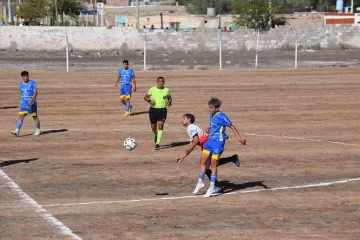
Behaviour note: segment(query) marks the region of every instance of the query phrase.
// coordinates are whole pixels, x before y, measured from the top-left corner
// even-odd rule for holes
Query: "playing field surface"
[[[343,69],[324,69],[237,71],[168,71],[136,72],[138,91],[132,94],[133,116],[123,117],[125,107],[119,103],[119,88],[114,86],[116,72],[30,72],[30,78],[35,80],[39,86],[38,111],[43,135],[33,137],[34,125],[31,117],[27,115],[19,138],[9,134],[15,127],[20,99],[19,85],[21,72],[0,72],[0,119],[0,240],[27,239],[198,239],[277,239],[324,239],[360,239],[360,68]],[[199,169],[200,148],[195,149],[182,163],[175,163],[175,159],[182,153],[189,138],[181,122],[183,113],[193,113],[196,117],[196,124],[203,128],[208,126],[208,99],[217,95],[223,102],[222,109],[247,141],[247,146],[240,145],[230,130],[223,158],[238,153],[241,161],[240,168],[231,163],[219,167],[218,178],[226,194],[209,198],[192,195]],[[173,98],[173,106],[169,109],[161,151],[155,151],[148,115],[149,104],[142,100],[148,89],[156,84],[157,76],[164,76]],[[128,137],[136,138],[138,145],[134,151],[128,151],[123,148],[123,140]],[[209,183],[206,178],[206,187],[200,192],[204,194]]]

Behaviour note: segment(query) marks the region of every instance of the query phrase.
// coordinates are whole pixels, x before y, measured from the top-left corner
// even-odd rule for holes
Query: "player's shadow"
[[[160,146],[161,149],[171,148],[176,147],[183,146],[189,144],[189,141],[185,141],[183,142],[176,142]]]
[[[223,189],[224,193],[228,193],[229,192],[251,188],[259,186],[264,188],[265,189],[270,189],[270,187],[269,187],[262,183],[264,182],[262,181],[248,182],[239,184],[235,184],[228,181],[219,181],[219,187],[220,185]]]
[[[16,164],[26,162],[24,163],[29,163],[29,162],[38,160],[38,158],[30,158],[30,159],[14,160],[9,160],[2,162],[0,162],[0,167],[2,167]]]
[[[145,114],[149,113],[149,111],[141,111],[139,112],[135,112],[131,113],[131,117],[132,116],[138,115]]]
[[[19,108],[16,106],[7,106],[3,107],[0,107],[0,109],[6,109]]]
[[[68,129],[53,129],[49,130],[43,131],[41,133],[42,135],[55,133],[59,133],[68,131]]]

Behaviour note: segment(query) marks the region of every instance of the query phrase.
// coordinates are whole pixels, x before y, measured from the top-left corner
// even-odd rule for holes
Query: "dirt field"
[[[21,79],[19,72],[0,72],[1,93],[0,98],[1,126],[0,133],[0,240],[27,239],[201,239],[324,239],[360,239],[360,127],[360,68],[341,69],[268,70],[252,71],[167,71],[137,72],[138,91],[133,94],[132,103],[135,114],[130,117],[122,117],[124,110],[118,99],[118,88],[114,86],[114,73],[94,72],[30,72],[30,76],[39,86],[38,109],[43,135],[33,137],[34,123],[30,117],[26,117],[20,136],[16,138],[10,134],[16,123],[20,96],[18,85]],[[188,139],[185,129],[181,124],[182,114],[189,112],[196,114],[196,123],[204,129],[208,124],[207,100],[212,96],[217,96],[223,100],[222,108],[249,143],[242,147],[230,131],[224,157],[238,153],[242,161],[239,168],[232,163],[219,167],[218,178],[227,194],[209,198],[191,195],[197,181],[200,152],[197,148],[181,165],[173,162],[182,152]],[[148,105],[142,98],[160,75],[164,76],[173,96],[173,105],[169,110],[161,151],[155,151],[148,116]],[[126,136],[137,139],[138,147],[133,151],[126,151],[122,145]],[[156,193],[169,193],[163,197]]]

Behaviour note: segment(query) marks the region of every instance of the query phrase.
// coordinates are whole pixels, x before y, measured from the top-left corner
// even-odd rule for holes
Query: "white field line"
[[[172,197],[150,198],[145,199],[125,200],[105,201],[91,202],[73,203],[55,204],[43,205],[45,207],[71,206],[77,205],[81,205],[104,204],[109,204],[126,203],[143,202],[150,201],[173,200],[185,199],[192,198],[196,198],[203,197],[203,195],[188,195],[190,196]],[[358,178],[354,178],[342,180],[313,184],[284,187],[273,188],[267,189],[261,189],[253,190],[239,191],[229,192],[231,193],[219,194],[222,195],[233,195],[237,194],[256,193],[266,191],[275,191],[284,190],[297,189],[308,188],[321,187],[328,186],[336,184],[340,184],[355,181],[359,181],[360,177]]]
[[[77,235],[73,233],[70,229],[61,222],[54,217],[49,213],[33,199],[24,192],[11,178],[7,176],[7,174],[0,169],[0,179],[2,179],[6,181],[5,186],[9,187],[12,191],[20,196],[21,200],[32,207],[38,213],[40,213],[40,215],[45,221],[53,226],[55,226],[60,233],[65,236],[70,237],[73,239],[77,240],[81,240],[81,238]]]
[[[328,140],[324,140],[309,138],[294,137],[288,136],[281,136],[271,135],[252,133],[244,133],[244,135],[249,136],[266,137],[279,138],[297,140],[302,141],[306,141],[321,142],[335,144],[350,146],[354,146],[358,147],[360,145],[348,143],[335,141]],[[152,130],[146,129],[137,128],[129,129],[104,129],[98,128],[94,129],[66,129],[69,131],[100,131],[104,132],[109,131],[122,131],[129,132],[127,131],[138,132],[149,132]],[[163,131],[167,132],[182,132],[182,130],[178,129],[168,129]],[[42,131],[48,131],[57,130],[59,129],[42,129]],[[5,132],[9,130],[0,130],[1,132]],[[234,134],[232,133],[227,133],[230,134]]]

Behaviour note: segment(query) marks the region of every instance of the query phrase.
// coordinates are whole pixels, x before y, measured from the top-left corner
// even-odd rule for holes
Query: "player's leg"
[[[167,114],[167,109],[165,108],[163,109],[158,109],[158,113],[157,130],[158,128],[157,134],[157,138],[156,145],[160,145],[161,140],[163,136],[163,132],[164,126],[166,120]]]
[[[217,181],[217,162],[219,159],[224,149],[225,142],[217,141],[211,141],[213,146],[212,149],[213,149],[211,159],[211,170],[212,172],[211,177],[210,184],[209,188],[204,196],[205,197],[210,197],[214,192],[215,194],[215,184]]]
[[[36,136],[41,134],[40,127],[40,121],[37,115],[37,106],[36,101],[35,103],[28,112],[31,117],[32,115],[35,125],[35,132],[36,133],[32,134]]]
[[[210,150],[208,150],[204,149],[201,156],[200,161],[200,171],[198,177],[198,182],[193,192],[195,194],[199,192],[205,185],[203,181],[205,176],[206,166],[206,160],[209,158],[210,154]]]
[[[11,132],[12,135],[18,136],[20,132],[20,130],[23,124],[23,121],[27,113],[27,111],[21,111],[19,113],[19,117],[16,124],[16,129],[12,131]],[[21,108],[19,109],[21,110]]]
[[[226,164],[230,162],[234,163],[234,164],[238,166],[236,167],[240,167],[240,162],[239,158],[237,154],[231,156],[230,157],[222,158],[219,159],[217,166],[220,166]]]
[[[124,115],[125,116],[130,116],[131,114],[130,108],[131,104],[130,106],[131,90],[131,85],[127,85],[124,87],[125,95],[125,101],[126,111]]]
[[[158,131],[157,128],[157,114],[156,109],[152,108],[150,108],[149,113],[149,118],[151,126],[152,131],[154,135],[155,140],[154,138],[155,149],[158,150],[160,149],[156,146],[156,144]]]

